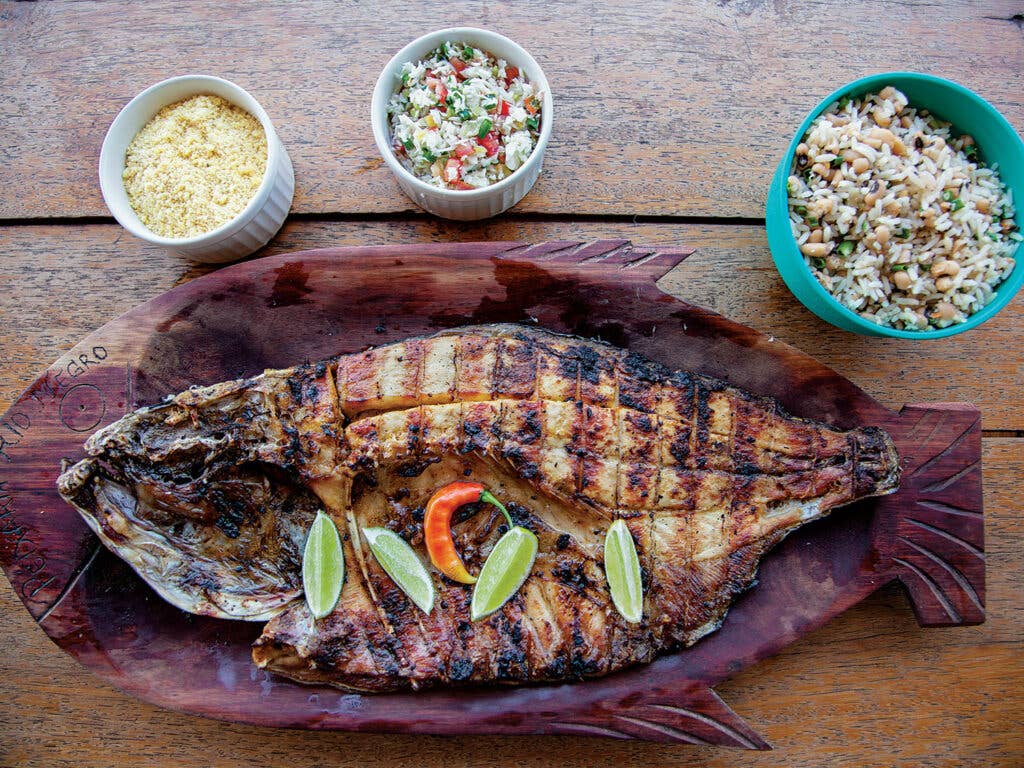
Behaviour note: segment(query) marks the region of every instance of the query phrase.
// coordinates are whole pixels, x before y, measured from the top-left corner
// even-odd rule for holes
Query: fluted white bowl
[[[294,176],[291,161],[265,110],[247,91],[225,79],[206,75],[184,75],[162,81],[141,92],[126,105],[113,121],[102,144],[99,166],[99,177],[102,194],[110,212],[123,227],[136,237],[198,262],[220,263],[239,259],[261,248],[279,231],[290,209],[294,191]],[[244,209],[230,221],[208,232],[190,238],[169,238],[158,235],[145,226],[131,208],[123,182],[126,148],[139,131],[165,106],[199,94],[210,94],[219,96],[250,113],[260,121],[267,137],[267,164],[261,184]]]
[[[541,172],[544,154],[552,130],[553,100],[549,84],[540,66],[528,52],[512,40],[491,31],[468,27],[458,27],[439,30],[420,37],[403,48],[388,62],[377,81],[371,102],[371,120],[374,139],[384,160],[395,176],[401,188],[412,201],[429,212],[445,218],[460,220],[477,220],[493,216],[515,205],[529,192]],[[446,40],[465,41],[518,67],[543,93],[541,131],[535,148],[524,164],[508,177],[492,185],[474,190],[454,190],[442,189],[422,181],[402,166],[392,149],[390,127],[386,107],[400,82],[402,65],[422,58]]]

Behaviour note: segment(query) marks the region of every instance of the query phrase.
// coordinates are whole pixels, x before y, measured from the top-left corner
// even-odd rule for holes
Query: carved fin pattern
[[[757,750],[769,750],[770,745],[722,701],[715,692],[708,687],[697,684],[677,693],[656,695],[635,703],[618,702],[608,711],[600,710],[578,719],[558,721],[550,724],[551,730],[557,733],[597,735],[620,739],[640,739],[673,743],[726,746]]]
[[[565,241],[553,241],[532,245],[517,245],[501,253],[500,258],[515,259],[527,259],[548,264],[558,264],[578,269],[593,264],[605,269],[610,265],[615,265],[624,270],[640,269],[651,274],[656,281],[694,252],[693,248],[663,248],[652,246],[634,246],[627,240],[603,240],[591,242]]]
[[[985,563],[981,476],[981,426],[978,411],[972,407],[949,404],[937,406],[906,406],[900,420],[907,427],[901,442],[904,471],[901,492],[891,503],[898,504],[891,554],[895,573],[908,590],[919,622],[922,626],[945,626],[979,624],[985,619]]]

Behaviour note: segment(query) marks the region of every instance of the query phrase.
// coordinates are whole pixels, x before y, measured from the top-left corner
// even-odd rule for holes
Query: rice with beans
[[[807,264],[823,287],[848,308],[876,324],[907,330],[942,328],[961,322],[993,300],[995,288],[1015,269],[1014,251],[1022,238],[1015,221],[1012,196],[995,171],[982,163],[972,136],[954,136],[951,125],[909,105],[906,96],[890,85],[875,94],[836,102],[814,121],[797,150],[787,185],[792,230]]]

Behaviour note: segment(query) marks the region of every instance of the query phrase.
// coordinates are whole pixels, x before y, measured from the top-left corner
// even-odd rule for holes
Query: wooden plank
[[[996,319],[965,335],[933,342],[871,339],[841,331],[819,320],[792,298],[773,267],[762,228],[750,226],[688,225],[536,221],[507,218],[489,223],[462,225],[427,218],[404,221],[290,221],[264,254],[327,246],[430,241],[596,239],[614,237],[628,238],[639,244],[694,246],[699,250],[659,283],[679,298],[707,307],[811,353],[888,406],[927,401],[971,401],[981,407],[985,430],[1024,430],[1024,414],[1018,406],[1020,383],[1024,378],[1024,354],[1020,351],[1019,330],[1024,322],[1024,296],[1016,298]],[[0,358],[6,366],[0,380],[0,410],[6,409],[39,371],[91,331],[130,308],[210,268],[188,264],[156,248],[146,246],[112,225],[66,226],[42,225],[0,228],[0,284],[9,286],[13,299],[0,303]],[[980,376],[977,360],[987,361]]]
[[[227,14],[218,6],[163,1],[144,3],[3,3],[0,8],[0,165],[0,188],[19,192],[0,196],[0,218],[106,215],[95,173],[102,136],[120,107],[146,86],[174,74],[206,72],[227,77],[250,90],[269,112],[296,166],[295,211],[376,213],[411,209],[379,157],[368,124],[369,99],[376,77],[392,53],[429,29],[462,23],[488,27],[511,36],[536,55],[552,84],[556,107],[554,130],[540,181],[518,210],[576,214],[639,214],[761,217],[771,173],[802,116],[833,88],[869,72],[913,69],[950,77],[979,92],[1019,127],[1024,125],[1024,47],[1016,0],[971,3],[871,1],[701,2],[683,10],[673,2],[556,4],[533,0],[496,6],[488,2],[422,2],[413,13],[403,2],[234,3]]]
[[[0,766],[159,766],[264,765],[270,767],[327,762],[333,765],[438,767],[442,766],[549,765],[552,752],[565,767],[604,765],[790,766],[812,768],[827,764],[912,766],[927,765],[1017,766],[1024,760],[1024,644],[1018,631],[1024,620],[1020,594],[1024,569],[1024,524],[1016,512],[1024,463],[1024,439],[988,438],[984,440],[986,547],[989,565],[988,621],[982,626],[925,630],[918,628],[900,588],[889,587],[775,657],[753,667],[719,688],[721,696],[774,744],[775,754],[565,737],[519,738],[485,737],[436,738],[283,731],[225,724],[181,715],[142,704],[102,684],[54,646],[34,624],[6,582],[0,579],[0,679],[5,680],[0,701]]]

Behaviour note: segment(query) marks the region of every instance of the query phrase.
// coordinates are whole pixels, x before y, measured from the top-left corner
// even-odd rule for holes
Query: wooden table
[[[261,255],[328,245],[421,241],[631,238],[636,243],[693,245],[698,252],[663,280],[664,288],[810,352],[887,404],[941,400],[972,400],[983,409],[988,621],[979,627],[921,630],[900,588],[891,585],[809,637],[719,687],[719,694],[772,742],[778,752],[764,754],[579,738],[411,737],[275,731],[209,721],[157,709],[108,688],[50,643],[3,578],[0,587],[0,765],[105,765],[568,765],[1024,765],[1024,525],[1020,516],[1024,469],[1024,333],[1024,296],[979,330],[954,339],[920,344],[858,337],[826,325],[794,301],[771,266],[762,219],[769,177],[796,124],[825,93],[856,76],[908,68],[953,78],[989,99],[1018,128],[1024,125],[1024,3],[834,2],[579,3],[530,2],[241,4],[179,7],[178,3],[0,3],[0,93],[0,411],[7,407],[34,375],[85,334],[147,298],[208,271],[141,244],[112,222],[101,199],[95,173],[101,139],[111,119],[130,97],[152,82],[182,72],[210,72],[248,88],[268,110],[296,166],[294,215]],[[423,31],[451,23],[475,24],[507,33],[537,56],[555,89],[557,116],[543,174],[533,191],[515,210],[492,221],[460,225],[426,217],[404,198],[377,153],[367,123],[369,96],[379,70],[392,52]]]

